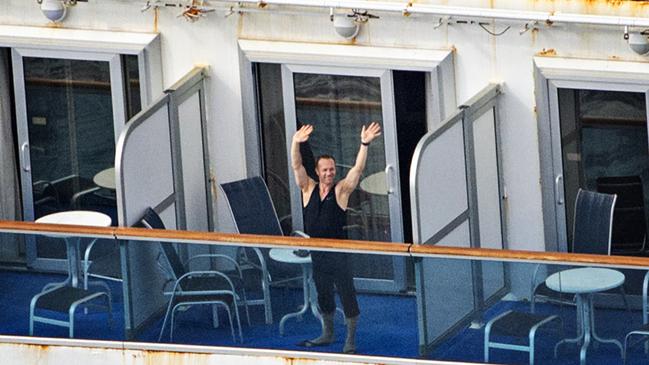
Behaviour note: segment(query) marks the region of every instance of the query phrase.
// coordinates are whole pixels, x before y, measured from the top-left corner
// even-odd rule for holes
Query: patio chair
[[[629,348],[629,341],[632,336],[645,336],[646,338],[640,342],[645,342],[649,340],[649,301],[648,297],[649,293],[649,271],[644,276],[643,284],[642,289],[642,313],[643,323],[641,327],[629,332],[625,337],[623,355],[623,360],[626,365],[628,346]],[[645,353],[649,352],[649,347],[646,343],[644,351]]]
[[[617,195],[613,219],[613,227],[611,249],[612,254],[640,254],[644,253],[646,245],[646,229],[647,231],[643,186],[640,176],[612,176],[610,177],[601,177],[597,178],[597,191],[600,192]]]
[[[258,176],[219,185],[222,191],[234,222],[238,233],[281,236],[283,233],[267,187],[263,179]],[[269,257],[269,249],[242,247],[237,250],[237,259],[244,271],[253,271],[258,273],[258,281],[261,287],[263,298],[259,299],[249,300],[248,305],[264,305],[265,320],[268,325],[273,322],[270,295],[270,286],[291,281],[298,281],[302,280],[301,274],[289,265],[276,262]],[[305,237],[307,236],[297,230],[294,234]]]
[[[239,341],[243,342],[239,312],[238,308],[240,304],[239,296],[236,291],[233,278],[220,271],[212,270],[200,270],[192,271],[186,270],[190,262],[197,259],[207,259],[212,260],[217,259],[226,260],[237,269],[238,281],[242,281],[241,270],[238,264],[231,258],[224,255],[199,255],[192,257],[185,263],[181,261],[172,243],[164,242],[159,242],[160,248],[160,256],[166,265],[161,266],[172,279],[165,285],[165,289],[171,284],[171,290],[165,290],[164,294],[170,296],[169,301],[158,340],[162,339],[167,322],[170,315],[170,341],[173,341],[175,314],[181,308],[185,308],[196,305],[211,305],[213,309],[213,317],[214,327],[218,326],[216,306],[223,307],[228,315],[233,341],[237,342],[234,328],[232,311],[238,328]],[[158,214],[152,208],[148,208],[140,222],[145,227],[151,229],[165,229],[165,226]],[[247,306],[245,311],[248,315],[248,322],[250,322]],[[245,304],[245,291],[242,295]]]
[[[93,306],[107,308],[109,325],[112,326],[112,301],[110,295],[106,292],[96,292],[66,285],[58,285],[56,286],[50,286],[46,289],[33,297],[30,303],[29,326],[29,335],[32,336],[34,331],[34,323],[38,322],[68,328],[68,334],[70,338],[74,338],[75,321],[76,309],[82,307],[87,308]],[[45,317],[45,311],[56,312],[66,314],[68,319],[64,320]],[[105,305],[101,305],[97,303],[97,299],[102,298],[105,299]]]
[[[613,214],[617,196],[579,189],[575,202],[573,233],[573,253],[580,253],[610,255],[611,251],[611,245]],[[571,305],[574,301],[574,295],[559,294],[545,286],[545,276],[541,277],[541,265],[537,265],[533,275],[531,289],[531,312],[536,313],[535,306],[537,298],[542,297],[545,301]],[[629,309],[623,286],[620,289],[627,309]],[[554,272],[562,268],[558,266],[553,266],[550,271]]]
[[[529,353],[529,361],[530,365],[534,365],[535,346],[536,334],[541,327],[560,318],[556,315],[545,316],[528,313],[509,310],[488,321],[485,327],[484,346],[484,354],[485,362],[489,363],[489,353],[492,348],[520,351]],[[504,339],[513,337],[529,339],[527,345],[518,343],[511,343],[496,341],[492,337],[498,337]]]

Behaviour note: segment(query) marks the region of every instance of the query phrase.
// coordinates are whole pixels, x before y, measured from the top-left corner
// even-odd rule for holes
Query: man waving
[[[293,136],[291,148],[292,167],[296,182],[302,193],[304,225],[304,231],[312,237],[338,239],[346,239],[343,227],[346,223],[346,211],[350,195],[358,185],[366,163],[369,144],[382,133],[379,123],[374,122],[367,126],[363,126],[360,135],[360,144],[355,164],[341,181],[335,182],[336,170],[334,157],[330,155],[320,155],[315,162],[315,171],[318,182],[309,177],[303,165],[299,145],[307,141],[314,130],[313,125],[304,125]],[[333,319],[335,311],[334,286],[338,292],[343,306],[347,334],[343,352],[352,353],[356,352],[355,337],[356,327],[360,312],[358,307],[349,260],[349,255],[341,253],[319,252],[312,252],[313,276],[318,296],[318,302],[323,322],[322,333],[319,337],[301,342],[299,345],[307,347],[330,345],[334,340]]]

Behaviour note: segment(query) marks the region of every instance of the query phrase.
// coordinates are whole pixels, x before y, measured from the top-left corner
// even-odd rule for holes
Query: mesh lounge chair
[[[93,306],[106,308],[108,312],[109,325],[112,325],[112,301],[109,292],[103,291],[93,291],[82,288],[65,284],[49,284],[38,294],[33,297],[30,303],[29,322],[29,334],[33,336],[34,328],[36,322],[69,328],[69,338],[74,338],[74,321],[77,308],[82,307],[87,308]],[[67,314],[67,320],[56,319],[47,317],[48,312],[55,312]],[[100,299],[104,299],[105,305],[102,305]]]
[[[261,177],[253,177],[220,185],[225,197],[238,233],[281,236],[283,233],[266,184]],[[289,265],[278,263],[270,259],[268,255],[269,249],[249,248],[239,248],[237,257],[244,271],[256,271],[259,275],[259,279],[263,296],[262,299],[248,301],[248,305],[263,305],[265,310],[265,319],[267,324],[272,323],[272,312],[270,296],[270,286],[295,280],[302,280],[302,275]],[[304,233],[296,231],[294,234],[306,237]]]
[[[33,297],[30,303],[29,334],[33,336],[34,328],[34,323],[37,322],[69,328],[68,329],[70,339],[74,337],[74,321],[77,308],[82,307],[99,306],[96,299],[103,297],[105,300],[109,318],[109,325],[112,325],[112,303],[109,294],[105,292],[95,292],[70,286],[55,286],[45,290]],[[67,320],[62,320],[45,317],[44,314],[36,314],[37,309],[39,312],[50,311],[68,314]]]
[[[614,212],[611,250],[613,254],[641,254],[645,252],[646,236],[646,222],[643,187],[642,181],[639,176],[613,176],[611,177],[601,177],[597,178],[597,190],[600,192],[617,195],[617,199]]]
[[[579,189],[575,203],[575,211],[573,231],[573,252],[578,253],[610,255],[611,251],[611,240],[613,229],[613,214],[617,196]],[[531,303],[531,311],[535,314],[535,304],[538,297],[543,297],[545,301],[561,303],[573,303],[573,295],[560,295],[546,286],[544,279],[540,279],[541,265],[537,265],[532,280]],[[626,308],[628,308],[624,288],[620,286]]]
[[[643,324],[641,327],[634,330],[630,332],[625,336],[623,356],[624,363],[626,364],[627,356],[627,352],[629,345],[629,341],[631,337],[636,336],[645,336],[644,343],[649,339],[649,301],[648,297],[649,293],[649,272],[647,272],[644,277],[642,290],[642,312]],[[649,346],[645,344],[645,353],[649,352]]]
[[[511,310],[499,315],[487,322],[485,327],[484,348],[484,352],[485,362],[489,363],[489,353],[491,348],[505,349],[516,351],[529,352],[529,364],[534,365],[535,345],[535,339],[537,331],[543,326],[558,319],[557,315],[544,316],[514,311]],[[504,338],[514,337],[519,338],[528,338],[528,344],[514,344],[494,341],[492,336],[498,336]]]
[[[238,328],[239,341],[243,342],[238,305],[239,307],[239,298],[232,278],[220,271],[208,270],[190,271],[186,269],[190,261],[202,258],[211,260],[216,259],[226,260],[235,267],[239,275],[238,280],[242,280],[240,266],[232,259],[223,255],[198,255],[191,258],[187,263],[183,264],[172,243],[159,242],[162,256],[166,264],[167,272],[172,278],[169,283],[173,284],[171,291],[165,291],[165,295],[169,295],[170,299],[163,322],[158,341],[162,338],[168,319],[171,314],[170,327],[170,340],[173,340],[174,323],[176,311],[181,308],[197,305],[210,305],[223,307],[228,315],[233,339],[236,343],[235,328],[233,322],[232,311]],[[148,207],[140,223],[147,228],[154,229],[165,229],[164,223],[153,209]],[[216,309],[214,313],[214,321],[217,322]],[[245,304],[245,291],[243,296]]]
[[[537,330],[542,326],[557,319],[557,315],[543,316],[535,314],[535,304],[537,296],[545,296],[546,300],[564,303],[567,299],[570,304],[574,299],[572,295],[568,297],[564,295],[557,297],[557,293],[547,287],[544,280],[539,283],[538,278],[540,271],[540,264],[535,270],[532,281],[531,304],[531,313],[512,311],[506,312],[490,320],[485,327],[484,351],[485,361],[489,362],[489,352],[490,348],[496,348],[528,352],[530,364],[534,364],[534,343]],[[610,254],[610,247],[614,206],[616,199],[615,195],[592,192],[580,189],[578,192],[575,204],[575,217],[573,229],[573,251],[581,253],[602,254]],[[524,345],[501,342],[496,342],[491,339],[492,334],[504,338],[528,338],[528,344]],[[622,288],[621,288],[625,305],[629,308]]]

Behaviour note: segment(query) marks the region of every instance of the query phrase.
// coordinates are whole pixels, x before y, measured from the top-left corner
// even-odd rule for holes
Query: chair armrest
[[[534,294],[538,285],[539,285],[538,281],[538,277],[541,266],[541,264],[537,264],[534,270],[531,281],[530,294],[530,300],[533,300]]]
[[[91,187],[93,188],[86,189],[78,192],[74,194],[73,195],[71,199],[71,205],[76,208],[78,208],[78,201],[84,196],[95,192],[101,189],[98,187]]]
[[[296,230],[291,233],[291,236],[294,236],[306,238],[310,238],[311,237],[302,231]]]
[[[232,293],[235,293],[234,285],[229,277],[223,273],[219,271],[207,270],[203,270],[199,271],[191,271],[184,274],[179,278],[175,282],[172,293],[181,292],[183,290],[177,291],[178,287],[182,281],[188,278],[198,276],[218,276],[222,278],[227,282],[230,287]],[[207,291],[203,294],[227,293],[227,291],[221,290],[215,290],[213,291]]]
[[[89,261],[89,257],[92,249],[97,242],[98,240],[98,238],[96,238],[92,240],[92,241],[86,248],[84,254],[84,260],[83,258],[84,265],[88,265],[87,264]]]
[[[241,266],[231,257],[227,255],[221,254],[201,254],[190,257],[184,264],[185,267],[189,267],[189,264],[193,261],[197,259],[214,259],[214,258],[226,260],[228,262],[234,265],[236,269],[239,274],[240,278],[243,278],[242,273]]]

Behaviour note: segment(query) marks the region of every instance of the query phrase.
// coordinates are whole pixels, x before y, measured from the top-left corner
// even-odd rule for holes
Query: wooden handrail
[[[437,257],[503,261],[538,262],[556,262],[568,264],[595,265],[620,267],[649,268],[649,257],[613,256],[551,252],[466,248],[443,246],[411,245],[413,244],[351,240],[336,240],[328,239],[256,235],[213,232],[179,231],[175,230],[154,230],[141,228],[111,227],[94,227],[67,225],[43,224],[38,223],[0,220],[0,233],[19,233],[28,234],[67,233],[72,235],[114,237],[115,239],[153,241],[169,241],[202,244],[247,246],[256,247],[285,247],[330,250],[371,254],[381,254],[423,257]]]

